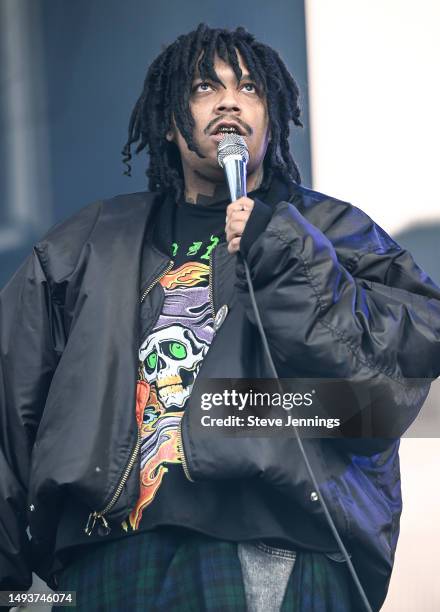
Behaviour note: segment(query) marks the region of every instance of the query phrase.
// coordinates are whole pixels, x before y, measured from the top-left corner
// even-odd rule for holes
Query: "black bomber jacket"
[[[135,504],[139,491],[139,434],[134,413],[140,326],[154,325],[160,299],[159,280],[169,266],[169,258],[149,241],[153,215],[161,200],[159,195],[143,191],[93,203],[54,227],[45,235],[0,294],[0,589],[29,589],[32,569],[56,589],[52,555],[61,506],[79,499],[86,505],[92,522],[123,520]],[[432,381],[440,374],[440,290],[416,264],[412,257],[357,207],[291,183],[288,198],[276,204],[257,239],[242,238],[242,252],[248,263],[262,320],[279,377],[284,378],[325,376],[367,383],[376,402],[370,408],[373,415],[384,416],[392,426],[388,439],[330,441],[306,438],[303,443],[334,520],[374,609],[379,609],[386,595],[396,548],[401,508],[398,440],[419,413]],[[295,509],[295,519],[284,525],[285,539],[319,549],[321,539],[333,540],[294,438],[204,437],[194,423],[199,413],[190,407],[183,416],[181,430],[185,475],[194,482],[229,482],[250,495],[240,495],[237,516],[245,516],[256,485],[284,500],[287,508]],[[242,260],[229,254],[221,242],[211,256],[213,316],[226,304],[228,313],[216,333],[194,385],[192,396],[197,397],[198,381],[205,378],[268,378],[272,377],[257,331]]]

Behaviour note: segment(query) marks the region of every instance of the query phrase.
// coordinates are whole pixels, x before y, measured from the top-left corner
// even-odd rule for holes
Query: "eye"
[[[251,93],[257,93],[257,88],[255,84],[251,82],[250,82],[243,84],[243,88],[247,88],[248,87],[252,88],[251,90],[247,89],[248,92]]]
[[[166,341],[161,345],[165,354],[170,357],[174,359],[179,359],[177,360],[185,359],[187,355],[186,347],[181,343],[177,341]]]
[[[156,368],[158,355],[156,350],[151,351],[145,360],[147,370],[150,374]]]
[[[208,89],[204,88],[204,87],[208,87],[212,88],[212,85],[208,82],[206,80],[195,85],[192,90],[193,92],[202,91],[208,91]]]

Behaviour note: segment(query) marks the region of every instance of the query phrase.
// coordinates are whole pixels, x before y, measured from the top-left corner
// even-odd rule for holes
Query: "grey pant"
[[[261,542],[240,542],[238,546],[238,554],[241,564],[248,612],[279,612],[290,576],[297,556],[294,551],[269,546]]]

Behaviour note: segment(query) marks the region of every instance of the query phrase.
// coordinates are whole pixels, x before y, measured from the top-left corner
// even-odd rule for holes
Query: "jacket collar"
[[[159,194],[155,200],[155,213],[151,223],[149,229],[146,239],[156,247],[158,251],[165,255],[170,259],[172,258],[171,248],[173,232],[174,215],[176,204],[170,195]],[[295,191],[296,184],[292,181],[288,182],[277,173],[276,173],[268,189],[264,190],[258,189],[253,191],[248,194],[251,199],[254,197],[260,199],[273,208],[278,202],[289,200]],[[228,200],[219,200],[218,203],[224,201],[226,205]],[[160,226],[161,231],[155,231]]]
[[[172,224],[173,215],[170,200],[169,198],[164,198],[163,194],[154,194],[152,205],[152,211],[147,220],[144,232],[142,250],[139,291],[141,297],[154,279],[158,277],[166,267],[171,259],[171,240],[169,239],[172,234]],[[155,231],[158,225],[159,219],[162,228],[164,228],[163,233]],[[162,224],[162,220],[166,221]]]
[[[142,253],[142,261],[140,279],[140,295],[142,296],[147,287],[165,270],[167,265],[172,258],[171,247],[172,242],[175,202],[171,196],[159,193],[153,196],[153,208],[146,225]],[[256,190],[248,194],[251,197],[259,197],[273,209],[280,201],[290,200],[297,188],[296,183],[287,181],[276,173],[268,190]],[[222,275],[223,279],[232,281],[235,277],[234,271],[235,259],[227,251],[227,243],[220,243],[217,248],[216,261],[227,273]],[[221,299],[226,302],[232,293],[232,285]],[[221,282],[222,287],[226,290],[226,286]]]

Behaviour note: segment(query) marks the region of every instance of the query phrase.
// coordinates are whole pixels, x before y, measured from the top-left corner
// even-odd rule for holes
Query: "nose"
[[[222,89],[223,94],[222,94],[217,102],[216,107],[216,111],[219,113],[233,112],[237,113],[241,111],[241,107],[237,98],[233,90],[229,89]]]

